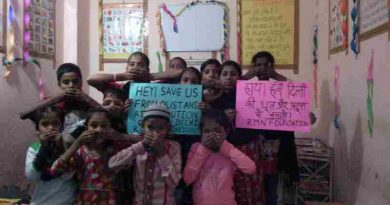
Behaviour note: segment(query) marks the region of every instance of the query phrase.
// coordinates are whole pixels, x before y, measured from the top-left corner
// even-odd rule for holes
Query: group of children
[[[277,73],[274,68],[275,61],[271,53],[262,51],[256,54],[252,60],[253,68],[243,75],[241,67],[237,62],[229,61],[222,63],[215,59],[209,59],[202,64],[199,70],[193,67],[187,67],[185,60],[178,57],[171,59],[168,69],[162,73],[150,73],[148,56],[140,52],[132,53],[128,60],[126,69],[124,73],[109,74],[101,73],[90,76],[87,83],[103,93],[103,100],[101,105],[95,102],[82,91],[82,76],[79,67],[69,63],[61,65],[57,70],[58,86],[60,90],[61,102],[51,101],[33,112],[30,118],[35,122],[39,142],[28,147],[25,170],[26,176],[36,187],[30,201],[31,205],[64,205],[69,204],[98,205],[171,205],[175,204],[216,205],[273,205],[293,191],[294,182],[298,179],[296,155],[293,132],[256,130],[236,128],[234,124],[235,115],[236,81],[250,79],[256,77],[260,80],[288,80],[283,76]],[[170,134],[170,110],[163,104],[151,104],[143,111],[142,134],[127,133],[126,128],[127,112],[132,102],[128,95],[131,84],[138,82],[152,82],[176,84],[203,84],[203,100],[199,105],[202,115],[200,126],[201,136],[183,136]]]

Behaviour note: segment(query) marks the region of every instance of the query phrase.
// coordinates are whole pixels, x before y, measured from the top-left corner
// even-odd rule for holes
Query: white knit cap
[[[169,110],[164,104],[160,103],[151,103],[153,104],[149,104],[149,106],[144,110],[143,114],[143,118],[145,118],[151,116],[158,116],[165,117],[169,119],[170,119],[170,112]]]

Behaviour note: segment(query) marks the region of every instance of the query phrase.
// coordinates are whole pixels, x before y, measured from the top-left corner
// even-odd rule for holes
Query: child
[[[127,133],[126,128],[127,107],[126,100],[126,95],[122,89],[114,88],[107,88],[103,94],[103,98],[102,107],[110,112],[114,119],[114,124],[111,126],[117,131],[123,133]]]
[[[214,81],[219,79],[220,69],[221,71],[221,65],[219,61],[215,59],[209,59],[202,63],[202,64],[200,68],[202,76],[202,84],[210,81]]]
[[[222,86],[219,80],[219,76],[221,67],[221,65],[218,60],[214,59],[209,59],[202,63],[200,70],[201,70],[201,75],[202,79],[201,81],[203,86],[203,97],[204,97],[203,101],[208,103],[208,104],[212,103],[215,99],[219,98],[222,94]],[[203,110],[208,108],[202,108]]]
[[[32,144],[28,149],[25,168],[25,174],[28,180],[34,184],[35,189],[30,202],[31,205],[69,205],[73,204],[75,188],[75,184],[72,178],[73,174],[64,174],[58,177],[56,177],[50,174],[49,170],[52,164],[64,151],[64,146],[62,141],[62,137],[60,133],[63,124],[64,116],[63,112],[59,109],[55,107],[46,107],[36,112],[34,119],[36,130],[37,130],[40,142]]]
[[[140,52],[133,52],[129,57],[127,62],[126,71],[122,73],[114,74],[99,73],[89,77],[87,81],[89,85],[104,93],[106,89],[111,88],[116,88],[123,89],[127,95],[129,93],[130,82],[149,82],[149,66],[150,62],[148,57],[144,53]],[[119,84],[116,82],[120,82],[125,80],[125,84]]]
[[[110,88],[104,92],[102,107],[110,112],[113,117],[113,123],[112,128],[119,132],[123,134],[127,133],[126,125],[127,119],[127,110],[128,108],[126,104],[126,96],[122,89]],[[133,181],[132,179],[134,170],[131,168],[125,169],[118,173],[117,172],[118,186],[118,191],[119,199],[121,205],[131,205],[133,200],[134,194],[133,185]],[[138,139],[134,138],[133,144],[141,140],[141,138],[137,135]]]
[[[186,163],[188,154],[191,147],[193,143],[200,141],[200,135],[174,135],[174,140],[180,143],[182,160],[183,161],[182,165],[183,169]],[[193,67],[185,68],[180,76],[180,84],[185,85],[199,85],[201,82],[201,74],[199,70]],[[181,179],[178,188],[177,186],[176,192],[177,204],[184,205],[188,205],[193,204],[192,195],[192,186],[187,186]],[[203,109],[209,108],[208,104],[204,102],[199,102],[199,109]]]
[[[117,170],[126,167],[131,166],[134,162],[135,170],[134,180],[135,194],[134,205],[148,204],[159,205],[175,205],[174,191],[181,178],[181,160],[180,145],[176,142],[166,139],[169,135],[171,127],[170,122],[170,112],[164,105],[158,104],[150,104],[144,111],[142,125],[145,133],[143,141],[135,144],[110,158],[109,163],[109,167]]]
[[[169,63],[169,69],[172,69],[181,70],[181,71],[187,67],[187,63],[186,62],[183,58],[179,57],[175,57],[171,59]]]
[[[184,69],[183,70],[179,78],[180,80],[180,84],[186,84],[193,85],[200,84],[201,82],[201,74],[198,69],[197,69],[193,67],[189,67]]]
[[[225,139],[229,131],[229,125],[227,117],[223,112],[216,110],[211,110],[204,113],[202,118],[201,125],[202,136],[201,143],[195,143],[191,148],[188,158],[187,164],[184,171],[184,181],[188,184],[194,183],[193,190],[194,205],[215,204],[237,205],[237,204],[234,198],[233,185],[233,174],[238,169],[248,174],[253,174],[256,170],[256,166],[252,160],[229,143]]]
[[[168,69],[171,71],[180,71],[180,72],[187,67],[187,63],[186,62],[183,58],[179,57],[173,57],[169,62]],[[175,78],[169,79],[157,81],[159,83],[175,84],[179,83],[180,79],[180,77]]]
[[[275,63],[275,60],[272,54],[266,51],[260,51],[253,56],[252,60],[252,64],[254,68],[249,70],[243,77],[243,79],[250,79],[254,77],[258,77],[258,80],[266,80],[273,79],[277,81],[286,81],[287,79],[286,77],[276,72],[274,67]]]
[[[60,108],[66,113],[64,123],[64,129],[62,133],[67,147],[74,141],[77,136],[77,130],[79,126],[82,126],[85,120],[86,111],[90,108],[95,108],[100,106],[99,104],[82,91],[82,77],[80,69],[77,65],[70,63],[66,63],[59,66],[57,70],[57,80],[59,89],[61,93],[65,94],[65,99],[61,102],[56,105]]]
[[[228,141],[234,145],[238,149],[252,159],[255,163],[257,168],[255,174],[251,175],[246,174],[241,171],[236,171],[234,178],[234,185],[236,194],[235,198],[238,205],[252,205],[263,204],[264,200],[263,177],[261,158],[259,151],[262,150],[262,145],[258,138],[260,132],[257,130],[238,128],[235,127],[234,122],[236,111],[235,109],[236,105],[236,83],[241,77],[242,72],[241,67],[237,62],[231,61],[227,61],[222,64],[222,67],[220,77],[221,83],[223,87],[223,92],[222,96],[218,98],[211,104],[213,108],[218,109],[225,112],[228,117],[231,127],[231,131],[227,138]]]
[[[86,125],[86,129],[76,140],[65,153],[56,160],[50,170],[53,175],[58,175],[75,171],[76,177],[78,184],[78,192],[76,198],[75,204],[101,204],[114,205],[118,204],[117,199],[117,187],[114,182],[115,180],[115,174],[107,166],[108,159],[115,154],[121,148],[126,147],[131,143],[123,143],[131,141],[128,135],[122,135],[112,130],[112,120],[110,115],[105,109],[96,109],[90,111],[87,116],[85,124]],[[112,139],[123,140],[120,144],[115,144],[111,141]]]

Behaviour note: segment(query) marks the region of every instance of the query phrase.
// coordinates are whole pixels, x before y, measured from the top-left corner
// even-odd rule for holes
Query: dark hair
[[[184,66],[184,68],[187,68],[187,64],[185,60],[183,58],[179,57],[176,57],[172,58],[169,62],[170,65],[173,60],[177,60],[181,61],[181,62]]]
[[[40,172],[40,179],[44,181],[49,181],[56,178],[56,177],[51,174],[51,173],[47,171],[51,166],[54,160],[58,159],[59,156],[64,152],[63,148],[61,148],[54,146],[54,142],[49,141],[47,144],[42,144],[38,151],[34,160],[33,161],[33,165],[36,170]],[[38,110],[35,114],[34,119],[35,126],[37,131],[39,131],[39,121],[50,113],[56,113],[59,118],[61,122],[61,126],[63,125],[64,119],[64,112],[60,109],[54,106],[50,106]]]
[[[104,91],[103,96],[103,98],[105,98],[109,95],[112,95],[118,98],[123,101],[125,101],[127,99],[127,95],[125,93],[123,89],[115,88],[108,88]]]
[[[229,120],[225,113],[223,111],[216,109],[210,109],[205,112],[202,113],[202,117],[200,125],[201,129],[202,128],[204,124],[204,120],[206,119],[210,119],[214,120],[226,130],[230,130],[230,125]]]
[[[45,117],[50,113],[56,113],[61,122],[61,125],[63,125],[64,119],[64,114],[63,110],[60,109],[54,106],[47,106],[49,107],[42,108],[36,111],[33,118],[33,121],[35,125],[35,128],[38,132],[39,128],[39,123],[41,119]]]
[[[104,113],[108,119],[110,123],[111,127],[112,126],[114,121],[112,116],[110,112],[108,110],[101,108],[91,108],[88,112],[86,117],[85,124],[84,124],[86,129],[87,127],[87,126],[90,120],[94,114],[99,113]]]
[[[218,67],[219,68],[221,68],[221,64],[218,60],[214,59],[209,59],[207,60],[202,63],[200,69],[202,74],[204,70],[208,65],[214,65]]]
[[[181,73],[179,78],[181,82],[181,79],[184,73],[189,72],[190,72],[194,73],[199,80],[199,84],[201,81],[201,74],[199,70],[194,67],[188,67],[184,69],[183,70]]]
[[[77,74],[80,79],[81,82],[82,80],[82,76],[80,68],[76,65],[72,63],[65,63],[61,65],[60,65],[57,70],[56,72],[57,76],[57,81],[60,82],[62,75],[66,73],[70,73],[73,72]]]
[[[143,60],[145,63],[147,67],[148,68],[149,68],[150,62],[150,61],[147,55],[141,52],[135,52],[131,54],[128,59],[127,62],[128,63],[133,56],[140,56]]]
[[[267,51],[261,51],[257,53],[252,57],[252,64],[256,64],[255,63],[258,58],[266,58],[270,63],[274,64],[275,62],[274,56],[269,52]]]
[[[225,61],[221,66],[221,73],[223,69],[223,68],[227,66],[233,66],[235,70],[236,70],[240,77],[242,74],[242,69],[240,65],[237,62],[230,60],[227,61]]]

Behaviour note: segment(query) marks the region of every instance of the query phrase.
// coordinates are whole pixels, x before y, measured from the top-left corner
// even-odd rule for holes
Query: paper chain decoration
[[[355,55],[357,55],[359,51],[358,42],[358,37],[359,31],[357,23],[358,24],[357,20],[358,21],[359,12],[357,6],[358,2],[357,1],[359,0],[353,0],[353,7],[351,13],[352,25],[353,23],[352,32],[352,39],[350,43],[351,50],[353,51]]]
[[[339,95],[339,83],[340,67],[336,65],[335,70],[334,88],[335,96],[335,111],[334,124],[335,128],[339,129],[340,127],[339,121],[340,113]]]
[[[374,50],[372,50],[371,57],[371,59],[368,67],[367,84],[367,105],[368,123],[368,127],[371,138],[373,134],[374,125],[374,121],[373,104],[373,90],[374,82],[373,78],[374,60]]]
[[[344,48],[348,48],[348,44],[347,40],[348,36],[348,30],[347,13],[347,6],[348,0],[341,0],[340,3],[340,13],[342,17],[343,21],[342,22],[342,26],[343,40],[343,46]]]
[[[316,25],[314,26],[313,35],[313,53],[312,51],[313,57],[313,68],[314,66],[313,73],[313,81],[314,93],[315,107],[318,107],[318,25]]]
[[[10,1],[10,4],[8,8],[8,15],[7,24],[9,21],[10,29],[9,27],[8,42],[9,47],[7,50],[5,55],[2,60],[2,64],[5,68],[4,77],[6,79],[10,78],[12,65],[19,61],[23,61],[25,64],[30,63],[37,66],[39,69],[39,79],[38,81],[39,99],[43,100],[45,96],[43,88],[44,84],[42,76],[42,71],[40,63],[37,60],[30,57],[29,51],[28,47],[30,42],[30,34],[29,27],[30,19],[30,15],[27,11],[24,15],[24,29],[25,27],[24,35],[23,58],[17,57],[14,56],[15,42],[14,25],[15,27],[15,15],[14,10],[13,1]],[[25,8],[29,8],[31,1],[29,0],[25,0],[24,3]]]

